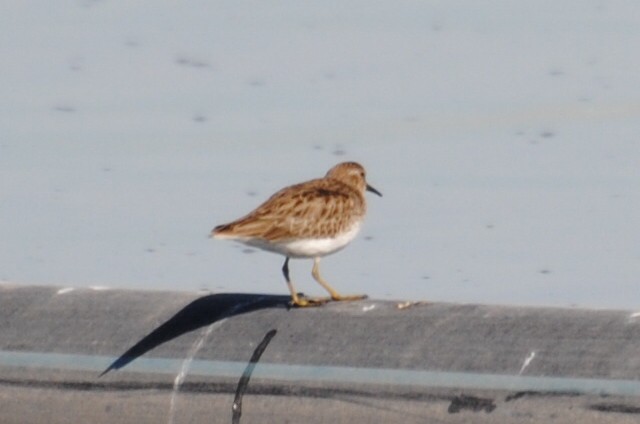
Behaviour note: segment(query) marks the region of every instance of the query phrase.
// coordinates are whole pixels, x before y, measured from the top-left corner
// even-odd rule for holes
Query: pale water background
[[[323,260],[324,277],[345,293],[367,293],[374,298],[636,309],[640,303],[640,4],[636,1],[493,1],[327,1],[312,3],[293,1],[139,1],[8,1],[0,9],[0,280],[12,283],[154,289],[287,293],[280,270],[283,258],[206,237],[213,226],[241,216],[282,186],[321,176],[336,162],[355,159],[367,167],[370,181],[385,197],[369,196],[369,216],[360,237],[344,251]],[[322,294],[310,275],[311,261],[293,261],[290,269],[300,291]]]

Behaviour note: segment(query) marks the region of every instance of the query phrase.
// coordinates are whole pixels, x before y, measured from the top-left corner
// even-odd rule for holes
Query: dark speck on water
[[[126,39],[124,43],[126,47],[137,47],[139,44],[136,40],[130,39]]]
[[[336,74],[333,72],[328,72],[324,73],[324,78],[328,80],[332,80],[336,78]]]
[[[74,107],[67,105],[57,105],[53,107],[53,110],[59,112],[72,113],[76,111],[75,107]]]
[[[335,156],[343,156],[347,153],[345,149],[341,146],[337,146],[332,153]]]
[[[262,87],[266,85],[266,81],[262,79],[253,79],[248,82],[248,86],[249,85],[253,87]]]
[[[182,56],[180,56],[176,58],[175,63],[181,66],[183,66],[195,68],[208,68],[209,64],[203,61],[197,59],[189,58]]]

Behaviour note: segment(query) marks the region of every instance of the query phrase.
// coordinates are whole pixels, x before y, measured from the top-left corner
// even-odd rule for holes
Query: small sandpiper
[[[232,222],[217,226],[211,231],[211,237],[234,240],[261,249],[281,254],[286,257],[282,270],[292,297],[291,303],[298,307],[319,305],[331,301],[366,299],[366,295],[341,295],[320,276],[319,263],[321,258],[342,249],[354,239],[360,228],[366,213],[365,190],[383,196],[366,182],[365,169],[357,162],[343,162],[331,168],[323,178],[316,179],[287,187],[277,192],[254,210],[245,216]],[[298,295],[290,278],[288,264],[290,258],[314,258],[312,277],[330,294],[330,298],[311,298]]]

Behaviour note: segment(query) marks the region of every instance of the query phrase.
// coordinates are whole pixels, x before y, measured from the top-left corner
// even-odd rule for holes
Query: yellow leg
[[[314,264],[312,270],[312,276],[324,289],[328,291],[331,296],[331,299],[335,301],[346,301],[361,300],[367,298],[367,295],[347,295],[345,296],[341,295],[326,282],[320,275],[319,270],[319,266],[320,258],[316,257],[314,260]]]
[[[292,281],[290,280],[289,273],[288,265],[289,257],[287,257],[283,266],[282,270],[289,289],[291,294],[291,305],[299,307],[318,306],[328,302],[331,299],[327,298],[308,298],[299,296],[293,285]]]

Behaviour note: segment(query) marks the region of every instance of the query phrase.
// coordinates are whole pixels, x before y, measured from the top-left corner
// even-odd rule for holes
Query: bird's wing
[[[357,206],[357,196],[345,188],[325,183],[321,180],[315,180],[311,182],[288,187],[276,193],[256,209],[244,217],[236,221],[216,228],[219,233],[226,233],[230,236],[246,238],[261,238],[275,241],[296,238],[314,237],[319,235],[332,236],[338,233],[342,228],[350,215],[349,211]]]

